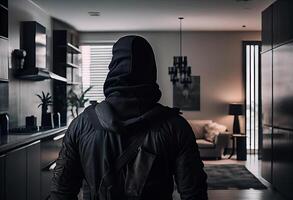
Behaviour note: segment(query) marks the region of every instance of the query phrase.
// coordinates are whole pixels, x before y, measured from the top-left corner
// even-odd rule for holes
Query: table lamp
[[[234,116],[233,129],[233,133],[236,134],[240,134],[240,128],[239,119],[239,115],[242,115],[243,113],[243,108],[242,104],[238,104],[234,103],[233,104],[229,104],[229,115],[233,115]]]

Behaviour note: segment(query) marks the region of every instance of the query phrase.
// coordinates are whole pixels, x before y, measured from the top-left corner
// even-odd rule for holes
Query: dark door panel
[[[273,51],[274,56],[273,63],[273,81],[274,79],[273,86],[273,100],[274,104],[273,109],[274,114],[273,117],[273,122],[274,126],[279,127],[290,129],[293,129],[293,88],[293,56],[292,58],[293,52],[293,42],[288,44],[284,45],[277,48]]]
[[[1,176],[0,181],[0,199],[2,199],[0,200],[5,199],[5,155],[1,155],[3,156],[0,156],[0,178]]]
[[[292,27],[293,21],[293,11],[292,13],[293,7],[293,1],[291,0],[279,0],[274,3],[273,6],[273,46],[275,47],[281,44],[293,39],[293,25]]]
[[[274,151],[273,158],[274,156],[273,173],[273,182],[275,187],[283,194],[289,199],[293,198],[292,188],[293,182],[293,177],[292,173],[293,169],[293,141],[292,143],[293,137],[293,131],[291,131],[280,129],[274,129],[274,138],[273,143],[274,147]]]
[[[272,5],[262,12],[262,51],[266,51],[272,49],[272,45],[273,25],[272,21],[273,21],[273,7]]]
[[[26,173],[27,169],[26,164],[26,150],[27,149],[24,148],[8,153],[7,154],[5,161],[5,165],[6,177],[5,175],[6,183],[5,181],[6,189],[6,199],[9,200],[20,200],[26,199],[26,182],[27,184]]]
[[[268,52],[261,54],[261,59],[262,63],[261,68],[261,81],[262,87],[261,85],[262,91],[261,89],[262,99],[262,120],[263,124],[271,126],[272,124],[272,94],[273,90],[272,69],[272,51],[268,51]]]
[[[272,135],[273,129],[274,128],[267,126],[263,126],[263,141],[262,156],[261,169],[261,173],[262,177],[266,179],[268,182],[272,183],[272,176],[273,158],[272,139],[273,133]]]
[[[27,199],[30,200],[40,200],[40,189],[41,191],[40,184],[40,175],[41,171],[40,164],[40,141],[38,141],[36,142],[27,148]]]

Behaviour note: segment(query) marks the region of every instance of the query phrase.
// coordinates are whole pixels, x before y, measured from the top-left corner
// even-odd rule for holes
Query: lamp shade
[[[242,115],[243,113],[243,108],[242,104],[229,104],[229,115]]]

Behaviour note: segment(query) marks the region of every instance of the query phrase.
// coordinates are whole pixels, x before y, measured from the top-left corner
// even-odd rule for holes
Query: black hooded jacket
[[[84,179],[88,188],[88,199],[96,200],[101,180],[106,171],[113,166],[117,158],[136,136],[142,132],[147,132],[142,147],[143,159],[138,162],[134,160],[128,163],[123,172],[125,179],[125,193],[120,195],[125,197],[138,196],[143,200],[171,200],[174,187],[174,178],[182,200],[207,200],[207,192],[206,175],[203,169],[203,164],[201,160],[195,138],[191,128],[183,117],[179,115],[179,110],[163,106],[157,103],[162,95],[156,82],[156,64],[152,48],[144,38],[137,36],[127,36],[118,40],[113,47],[113,57],[109,67],[109,72],[104,85],[105,100],[94,107],[89,107],[71,123],[65,135],[52,181],[51,200],[76,200]],[[93,126],[86,112],[93,108],[98,117],[98,126]]]

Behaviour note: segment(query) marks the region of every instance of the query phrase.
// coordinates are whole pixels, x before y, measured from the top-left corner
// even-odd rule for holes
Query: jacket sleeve
[[[83,174],[79,155],[78,151],[78,147],[76,143],[76,136],[79,130],[77,120],[74,120],[69,127],[63,139],[62,147],[57,160],[56,161],[56,166],[53,172],[52,184],[51,185],[51,193],[50,200],[78,200],[77,196],[80,190],[82,184]]]
[[[179,127],[176,134],[177,136],[178,148],[178,152],[175,164],[175,180],[177,185],[178,191],[180,195],[182,200],[208,200],[207,189],[207,176],[203,169],[204,166],[200,156],[197,144],[192,130],[188,123],[185,119],[181,118],[180,123],[180,129]]]

